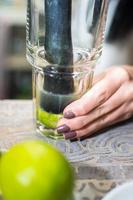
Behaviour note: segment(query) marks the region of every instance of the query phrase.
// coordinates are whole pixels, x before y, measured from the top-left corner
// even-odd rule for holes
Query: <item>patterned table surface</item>
[[[86,158],[84,161],[80,162],[77,161],[72,164],[75,168],[77,178],[75,191],[76,200],[101,200],[104,195],[113,188],[122,183],[133,180],[133,126],[132,119],[123,123],[113,127],[80,143],[77,144],[76,148],[81,147],[86,151]],[[33,127],[32,105],[32,101],[15,101],[5,100],[0,102],[0,141],[4,141],[5,138],[11,137],[14,133],[25,132],[29,132],[33,131],[34,125]],[[72,144],[71,148],[75,145],[75,144]],[[0,144],[0,146],[4,144]]]

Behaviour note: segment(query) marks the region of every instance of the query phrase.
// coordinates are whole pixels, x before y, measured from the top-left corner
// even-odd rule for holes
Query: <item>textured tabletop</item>
[[[73,163],[76,173],[77,177],[76,188],[76,193],[75,193],[77,200],[101,200],[104,195],[113,188],[117,185],[128,181],[133,180],[133,124],[131,119],[129,121],[110,128],[93,137],[89,138],[84,141],[70,144],[69,150],[74,156],[73,148],[76,148],[77,152],[80,147],[84,153],[86,157],[83,162],[77,162]],[[4,141],[4,137],[5,138],[11,137],[15,133],[22,132],[24,133],[32,131],[34,128],[33,124],[32,107],[32,101],[8,101],[0,101],[0,141]],[[0,147],[5,144],[2,143]]]

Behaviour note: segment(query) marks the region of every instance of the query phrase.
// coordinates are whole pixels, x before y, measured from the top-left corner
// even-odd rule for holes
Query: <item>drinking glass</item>
[[[106,17],[108,1],[106,0],[55,0],[27,0],[27,35],[26,39],[27,47],[27,51],[26,55],[29,62],[32,66],[33,72],[33,94],[35,123],[36,125],[37,131],[49,137],[56,139],[63,138],[63,135],[59,135],[56,130],[58,122],[62,115],[64,109],[67,105],[83,96],[91,87],[94,70],[97,61],[101,54],[104,35],[104,32]]]
[[[97,60],[101,54],[103,41],[104,37],[104,33],[106,18],[108,4],[108,0],[53,0],[27,0],[27,15],[26,38],[26,51],[27,49],[26,55],[29,62],[33,67],[35,63],[43,68],[45,65],[45,61],[58,63],[63,61],[58,61],[48,57],[52,57],[56,53],[55,57],[57,58],[61,50],[66,57],[69,57],[69,64],[73,59],[73,63],[80,62],[87,60]],[[69,51],[66,53],[66,49]],[[63,48],[65,49],[63,52]]]
[[[78,99],[88,91],[91,87],[93,74],[93,70],[91,67],[89,68],[85,65],[81,65],[81,66],[77,64],[77,65],[70,67],[69,67],[66,72],[66,67],[67,66],[63,67],[48,65],[45,68],[33,67],[33,88],[34,110],[35,122],[37,130],[37,131],[51,138],[57,139],[59,138],[63,138],[63,135],[58,134],[56,128],[57,128],[57,124],[59,120],[62,116],[63,111],[66,106],[72,102]]]

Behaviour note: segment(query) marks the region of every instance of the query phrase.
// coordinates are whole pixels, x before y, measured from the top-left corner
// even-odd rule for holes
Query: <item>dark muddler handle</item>
[[[41,102],[42,100],[43,109],[44,109],[48,112],[52,112],[57,114],[63,111],[64,105],[67,105],[67,101],[70,102],[69,99],[67,99],[60,95],[65,95],[73,93],[74,89],[73,78],[68,76],[68,77],[63,75],[63,73],[66,74],[72,72],[73,57],[73,53],[71,33],[71,12],[72,0],[44,0],[45,2],[45,45],[44,43],[45,49],[45,56],[46,60],[51,64],[44,68],[44,85],[43,87],[44,91]],[[47,104],[46,102],[45,100],[47,100]],[[49,74],[52,73],[52,75]]]
[[[63,65],[71,65],[73,62],[73,52],[72,48],[71,29],[71,8],[72,4],[71,0],[45,0],[45,45],[46,57],[47,61],[54,64]]]

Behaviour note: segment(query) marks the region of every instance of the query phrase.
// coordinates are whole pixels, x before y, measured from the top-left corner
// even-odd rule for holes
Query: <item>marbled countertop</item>
[[[78,156],[76,162],[72,162],[75,168],[77,179],[76,184],[75,195],[78,200],[101,200],[104,195],[113,188],[120,184],[128,181],[133,180],[133,125],[132,120],[129,120],[102,132],[99,134],[85,140],[85,141],[73,143],[66,143],[67,147],[66,150],[70,152],[73,156],[77,156],[78,152],[81,153],[80,157],[82,161],[78,162]],[[34,128],[33,121],[32,101],[26,101],[17,101],[5,100],[0,102],[0,148],[6,147],[10,141],[15,142],[17,136],[20,140],[20,137],[16,135],[21,134],[21,139],[23,134],[33,132]],[[70,145],[68,149],[68,144]],[[76,152],[75,154],[74,149]]]

